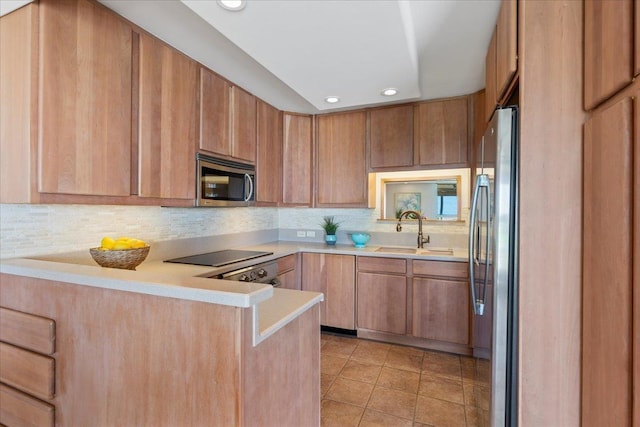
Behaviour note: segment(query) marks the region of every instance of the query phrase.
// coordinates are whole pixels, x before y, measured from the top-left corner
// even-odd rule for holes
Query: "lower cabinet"
[[[412,282],[413,300],[412,308],[413,316],[413,335],[418,337],[461,344],[469,344],[469,300],[468,295],[469,291],[467,282],[452,280],[414,277]]]
[[[288,289],[301,290],[301,285],[298,276],[299,272],[297,268],[298,260],[298,254],[293,254],[278,259],[278,275],[277,277],[280,283],[281,288]]]
[[[374,273],[364,273],[358,272],[357,301],[357,327],[361,328],[405,335],[406,331],[407,306],[406,302],[407,294],[406,277],[402,276]]]
[[[314,253],[302,253],[302,290],[320,292],[324,294],[324,302],[320,305],[321,317],[321,325],[351,330],[355,330],[355,256]]]

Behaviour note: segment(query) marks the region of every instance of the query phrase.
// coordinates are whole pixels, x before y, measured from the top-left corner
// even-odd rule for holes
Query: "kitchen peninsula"
[[[31,259],[3,260],[0,279],[2,362],[0,368],[3,379],[0,395],[5,403],[11,403],[15,413],[2,417],[10,425],[22,416],[43,425],[318,425],[320,416],[320,350],[319,305],[323,294],[272,288],[267,285],[234,282],[195,277],[204,267],[189,269],[159,264],[157,271],[130,271]],[[42,354],[30,340],[39,334],[49,334],[52,346]],[[47,325],[30,334],[23,333],[11,340],[12,330],[43,322]],[[281,402],[296,402],[292,406]]]

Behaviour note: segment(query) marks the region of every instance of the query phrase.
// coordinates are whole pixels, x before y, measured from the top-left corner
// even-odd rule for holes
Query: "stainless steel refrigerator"
[[[474,390],[479,409],[480,425],[488,427],[517,426],[517,297],[518,287],[517,260],[518,224],[518,118],[516,106],[496,110],[482,141],[481,152],[476,165],[476,180],[472,198],[470,217],[469,249],[470,287],[474,313],[474,353],[476,374],[474,384]]]

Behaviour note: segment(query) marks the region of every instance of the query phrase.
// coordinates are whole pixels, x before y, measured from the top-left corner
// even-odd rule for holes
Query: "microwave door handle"
[[[476,231],[475,233],[477,217],[476,213],[480,184],[479,176],[476,180],[471,207],[469,242],[469,279],[472,303],[474,314],[478,314],[476,308],[475,281],[475,271],[474,271],[476,259],[476,238],[475,240]]]
[[[244,176],[245,176],[245,180],[249,182],[249,192],[244,201],[247,202],[252,199],[250,198],[253,196],[254,186],[253,180],[250,175],[245,173]]]

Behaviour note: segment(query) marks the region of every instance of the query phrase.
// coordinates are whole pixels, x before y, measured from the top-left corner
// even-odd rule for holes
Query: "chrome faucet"
[[[427,235],[426,240],[423,236],[423,230],[422,232],[423,223],[423,219],[425,219],[420,212],[413,210],[408,210],[401,213],[398,218],[398,222],[396,227],[396,231],[398,232],[402,231],[401,221],[403,217],[407,217],[410,215],[417,217],[419,226],[417,240],[417,248],[424,248],[425,243],[430,244],[430,237],[431,236]]]

